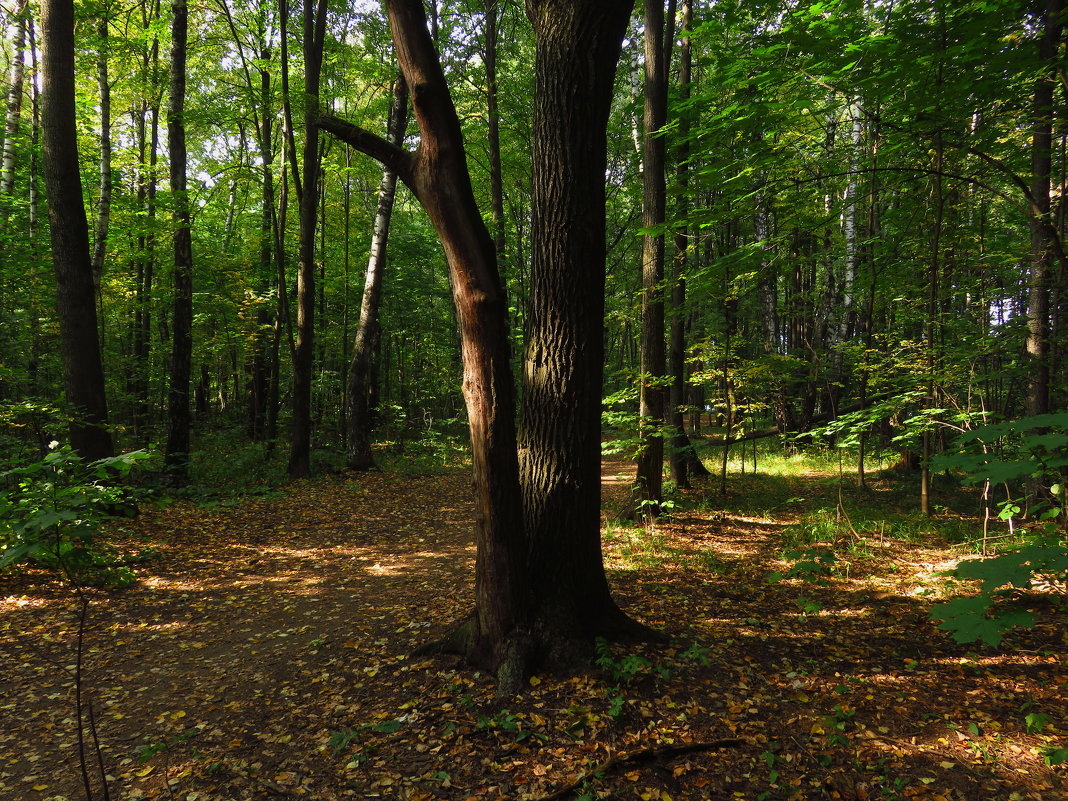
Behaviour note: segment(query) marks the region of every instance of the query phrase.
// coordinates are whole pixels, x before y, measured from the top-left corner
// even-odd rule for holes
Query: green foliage
[[[637,654],[629,653],[617,658],[604,638],[598,637],[595,642],[595,647],[597,655],[596,664],[611,675],[613,683],[628,684],[650,668],[649,660]]]
[[[1063,499],[1063,490],[1068,462],[1068,412],[1034,416],[1006,422],[981,426],[962,434],[956,442],[953,450],[935,457],[933,464],[937,469],[956,470],[963,473],[965,482],[975,484],[987,481],[998,484],[1029,478],[1045,481],[1059,499]]]
[[[831,568],[838,560],[833,551],[823,548],[810,548],[805,550],[792,550],[784,554],[784,559],[793,563],[787,571],[774,571],[768,575],[768,581],[773,584],[788,579],[796,578],[807,582],[822,583],[830,572]]]
[[[958,438],[956,451],[942,456],[937,462],[942,468],[962,470],[968,483],[1005,483],[1022,479],[1043,483],[1050,488],[1053,501],[1035,505],[1042,510],[1038,531],[1033,541],[1025,546],[990,558],[966,560],[955,569],[956,577],[981,581],[979,594],[973,597],[959,598],[935,607],[931,614],[959,642],[981,641],[992,646],[999,645],[1006,631],[1016,626],[1032,627],[1036,617],[1027,611],[1005,608],[997,602],[1013,589],[1028,589],[1036,575],[1064,576],[1068,571],[1068,549],[1062,535],[1056,528],[1056,519],[1064,516],[1063,505],[1065,472],[1068,467],[1068,413],[1042,415],[976,428]],[[1000,519],[1010,520],[1020,513],[1021,506],[1010,499],[1001,504]]]
[[[1068,763],[1068,747],[1058,747],[1052,746],[1043,750],[1043,759],[1046,764],[1052,766],[1060,765]]]
[[[42,460],[0,474],[6,485],[0,500],[0,568],[27,561],[60,571],[71,581],[125,585],[134,581],[133,573],[96,537],[104,522],[130,509],[130,490],[117,483],[140,461],[149,458],[149,452],[138,451],[87,463],[69,447],[53,443],[50,451]]]

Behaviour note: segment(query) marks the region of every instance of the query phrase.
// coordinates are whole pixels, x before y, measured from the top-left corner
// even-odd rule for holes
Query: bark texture
[[[527,0],[527,11],[537,37],[533,161],[531,299],[528,303],[520,463],[532,585],[537,592],[539,624],[552,634],[545,638],[562,646],[598,635],[621,636],[636,629],[611,598],[604,571],[600,540],[600,432],[604,327],[606,131],[616,67],[632,4],[626,0]]]
[[[45,180],[49,199],[48,209],[53,261],[57,284],[57,305],[66,400],[74,410],[69,432],[72,446],[84,459],[93,460],[113,455],[113,444],[107,427],[107,411],[90,261],[88,224],[82,198],[82,188],[78,157],[75,104],[74,33],[73,0],[47,0],[42,4],[41,23],[43,40],[41,125]]]
[[[185,113],[186,71],[188,28],[188,11],[186,0],[176,0],[172,4],[171,78],[167,122],[168,147],[170,158],[170,186],[173,198],[173,271],[174,293],[172,321],[172,346],[170,380],[168,399],[168,427],[165,463],[174,481],[181,483],[187,478],[191,427],[190,386],[192,363],[192,254],[190,212],[187,193],[187,156],[184,119]]]

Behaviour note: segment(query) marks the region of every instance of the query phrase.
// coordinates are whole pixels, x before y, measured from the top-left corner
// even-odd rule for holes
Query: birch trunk
[[[388,167],[383,172],[373,230],[369,259],[366,272],[359,319],[348,376],[347,400],[348,466],[356,470],[367,470],[375,467],[371,450],[373,367],[379,341],[379,321],[383,279],[387,261],[387,250],[391,219],[397,187],[397,173]],[[408,94],[403,74],[395,80],[393,101],[390,110],[387,128],[389,142],[398,149],[402,146],[406,127]]]

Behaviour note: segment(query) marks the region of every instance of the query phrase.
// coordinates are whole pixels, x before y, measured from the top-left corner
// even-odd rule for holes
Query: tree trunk
[[[708,471],[700,461],[685,429],[684,412],[687,402],[686,359],[686,330],[687,326],[686,281],[688,255],[690,251],[689,233],[686,227],[678,227],[674,239],[674,264],[675,280],[672,295],[672,315],[670,329],[669,368],[672,378],[670,394],[672,441],[670,464],[672,477],[679,488],[689,488],[689,475],[708,475]],[[679,220],[685,221],[689,215],[688,197],[690,148],[689,143],[690,119],[688,111],[683,110],[679,118],[677,162],[676,172],[679,189],[677,215]],[[683,37],[681,41],[678,80],[680,105],[684,106],[689,97],[692,72],[692,52],[688,33],[692,25],[692,5],[690,0],[683,0],[681,7]]]
[[[112,192],[111,94],[108,72],[109,10],[106,4],[100,11],[102,16],[98,24],[97,80],[99,93],[100,113],[99,191],[92,257],[91,261],[94,284],[99,295],[106,250],[106,242],[109,228]]]
[[[504,280],[505,238],[503,180],[499,131],[500,119],[498,104],[497,70],[498,22],[500,11],[500,0],[485,0],[486,29],[485,34],[485,57],[487,102],[488,156],[490,170],[492,230],[499,268]]]
[[[5,121],[0,168],[0,195],[12,196],[14,189],[17,140],[23,99],[25,70],[24,63],[24,50],[28,21],[27,17],[28,3],[24,0],[9,23],[12,33],[10,66]]]
[[[617,62],[632,3],[627,0],[527,0],[527,10],[536,35],[536,81],[534,114],[531,295],[528,303],[520,464],[532,586],[537,596],[537,616],[545,638],[556,647],[602,635],[610,637],[637,633],[637,626],[620,611],[609,593],[600,546],[600,432],[604,332],[606,132]]]
[[[506,309],[492,240],[476,204],[470,182],[459,122],[427,25],[421,0],[389,0],[386,6],[399,63],[411,93],[412,104],[420,132],[420,144],[414,154],[333,117],[322,117],[321,126],[362,152],[375,157],[404,180],[425,209],[440,238],[446,255],[462,343],[463,385],[471,436],[476,516],[476,602],[473,618],[457,633],[454,644],[474,663],[494,667],[514,665],[513,655],[525,653],[522,636],[529,607],[529,592],[522,567],[525,553],[514,422],[514,391],[511,374]],[[517,689],[515,674],[502,673],[502,688]]]
[[[1031,203],[1029,207],[1031,223],[1031,262],[1028,277],[1028,333],[1027,340],[1028,374],[1027,413],[1033,415],[1048,413],[1050,408],[1050,282],[1053,251],[1051,209],[1052,134],[1054,110],[1054,90],[1061,29],[1062,0],[1046,0],[1043,17],[1043,34],[1039,44],[1039,73],[1036,79],[1033,106],[1031,159],[1032,165]]]
[[[57,303],[66,400],[72,408],[70,434],[72,447],[85,459],[94,460],[113,455],[113,445],[108,428],[103,369],[97,333],[97,321],[90,261],[88,224],[84,207],[77,146],[74,53],[74,13],[72,0],[44,0],[41,12],[43,51],[41,127],[53,261],[57,284]]]
[[[185,106],[188,11],[186,0],[173,0],[172,7],[173,12],[170,75],[170,93],[167,117],[170,185],[172,196],[174,228],[173,237],[174,283],[171,366],[168,399],[168,428],[165,463],[174,482],[183,483],[187,479],[191,425],[190,392],[192,349],[192,259],[190,217],[187,189],[187,158],[184,120]]]
[[[664,312],[664,233],[647,230],[663,226],[665,215],[665,141],[660,132],[666,122],[667,90],[664,50],[664,0],[644,0],[644,36],[645,58],[642,166],[643,180],[643,226],[647,231],[643,236],[642,264],[640,390],[639,409],[639,435],[641,440],[636,473],[636,495],[641,507],[636,511],[639,517],[656,516],[663,495],[664,425],[664,390],[662,384],[665,371]]]
[[[297,334],[293,357],[293,405],[292,438],[288,469],[290,477],[305,477],[310,474],[311,432],[312,427],[311,404],[313,371],[315,300],[315,235],[320,161],[318,143],[319,90],[326,19],[326,0],[305,0],[304,13],[305,117],[305,137],[302,157],[303,167],[299,206],[300,230],[297,283]]]
[[[397,174],[387,167],[383,173],[374,225],[359,319],[348,376],[347,400],[348,466],[356,470],[367,470],[375,467],[371,451],[373,367],[379,341],[379,322],[383,277],[387,259],[388,238],[397,185]],[[393,102],[390,109],[387,129],[389,143],[398,148],[402,146],[406,127],[408,94],[403,74],[395,80]]]

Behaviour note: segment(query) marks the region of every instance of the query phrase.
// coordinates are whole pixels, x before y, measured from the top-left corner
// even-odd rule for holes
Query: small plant
[[[823,605],[819,602],[812,599],[802,597],[795,600],[795,605],[799,607],[804,615],[813,615],[817,614],[823,610]]]
[[[352,742],[358,738],[358,731],[349,729],[332,732],[328,740],[328,744],[333,750],[336,755],[347,749]]]
[[[1051,718],[1049,714],[1038,712],[1032,712],[1025,715],[1025,729],[1028,734],[1032,734],[1039,733],[1045,729]]]
[[[49,453],[42,460],[0,474],[8,485],[0,499],[0,568],[27,561],[62,572],[72,584],[101,583],[122,586],[133,582],[134,576],[126,563],[97,541],[97,534],[106,520],[121,515],[129,509],[127,490],[115,483],[117,479],[129,473],[135,463],[149,457],[149,453],[138,451],[87,463],[69,447],[53,442]]]
[[[849,738],[846,733],[851,725],[856,713],[854,709],[851,709],[840,704],[836,704],[831,715],[824,716],[822,720],[828,744],[832,746],[845,746],[849,744]]]
[[[712,649],[701,646],[695,642],[690,644],[686,650],[682,652],[681,657],[688,660],[694,661],[705,667],[709,666],[710,662],[709,655]]]
[[[613,654],[609,645],[604,638],[597,638],[595,645],[597,653],[596,665],[611,673],[613,681],[618,684],[627,684],[633,682],[638,675],[647,670],[650,666],[649,660],[637,654],[628,654],[618,659]]]
[[[789,551],[783,555],[785,560],[794,562],[787,571],[774,571],[768,575],[767,580],[773,584],[788,579],[796,578],[816,583],[825,583],[825,576],[829,575],[831,568],[838,560],[834,553],[830,550],[817,548],[810,548],[803,551]]]
[[[547,736],[539,732],[533,732],[523,727],[520,717],[513,713],[508,709],[503,709],[492,716],[478,715],[475,725],[481,730],[498,729],[511,735],[516,742],[520,743],[532,737],[543,742],[547,740]]]
[[[1045,764],[1052,766],[1062,765],[1068,762],[1068,747],[1058,747],[1052,746],[1044,749],[1042,753]]]

